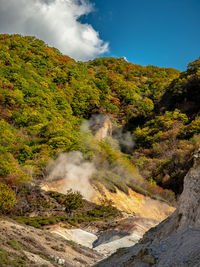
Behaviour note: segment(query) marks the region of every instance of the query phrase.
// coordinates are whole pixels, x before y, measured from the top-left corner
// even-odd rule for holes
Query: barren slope
[[[148,267],[152,266],[161,267],[200,267],[200,209],[200,167],[198,163],[198,166],[190,170],[186,176],[184,182],[184,190],[180,198],[177,210],[168,218],[156,227],[147,232],[141,242],[133,247],[119,250],[108,259],[98,264],[98,266],[107,267],[121,266]]]
[[[35,267],[44,266],[52,267],[53,266],[60,266],[59,264],[70,267],[71,266],[85,266],[93,264],[102,258],[97,252],[93,251],[88,248],[78,245],[73,242],[69,242],[65,239],[56,235],[28,226],[21,225],[14,222],[2,219],[0,221],[0,238],[1,242],[0,249],[0,267],[9,266],[26,266],[30,267],[35,266]]]

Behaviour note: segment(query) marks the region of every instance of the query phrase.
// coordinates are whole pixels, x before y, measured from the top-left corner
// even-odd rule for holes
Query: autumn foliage
[[[80,126],[84,119],[89,119],[93,113],[101,113],[110,115],[118,125],[131,132],[136,144],[133,153],[128,157],[129,164],[137,166],[149,185],[153,186],[151,182],[168,189],[173,189],[176,193],[180,193],[182,180],[186,172],[191,165],[193,151],[199,146],[198,136],[200,132],[199,121],[199,99],[200,59],[190,63],[187,70],[183,72],[170,68],[161,68],[154,66],[142,66],[128,62],[123,58],[98,58],[85,63],[76,61],[60,53],[57,49],[48,47],[44,42],[33,37],[27,36],[0,34],[0,41],[0,175],[2,179],[12,186],[16,184],[23,183],[31,179],[42,179],[46,174],[46,167],[49,161],[60,153],[75,150],[79,150],[91,157],[95,152],[83,145],[84,137],[80,130]],[[119,158],[125,157],[121,153]]]

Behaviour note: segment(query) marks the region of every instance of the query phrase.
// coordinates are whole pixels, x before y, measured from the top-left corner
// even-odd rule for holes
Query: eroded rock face
[[[112,201],[113,205],[118,209],[123,212],[125,212],[129,214],[135,214],[137,217],[154,219],[160,222],[165,219],[174,212],[175,208],[162,201],[156,200],[138,193],[134,191],[130,188],[128,190],[128,194],[126,194],[116,188],[116,192],[111,192],[107,189],[103,185],[99,183],[97,188],[95,188],[96,192],[95,197],[93,200],[95,203],[99,204],[106,200]],[[100,188],[101,190],[98,189]]]
[[[191,226],[194,227],[200,227],[200,166],[196,167],[198,168],[192,169],[191,169],[189,173],[186,176],[184,182],[184,189],[182,194],[180,198],[178,209],[177,209],[180,220],[179,227]]]
[[[97,266],[118,266],[148,267],[152,266],[159,267],[200,267],[200,189],[200,164],[189,171],[184,180],[184,189],[178,203],[176,211],[169,217],[159,225],[147,232],[141,241],[133,247],[119,250],[105,261],[100,262]]]
[[[109,117],[102,114],[99,114],[92,117],[89,122],[89,126],[93,133],[96,139],[99,140],[105,139],[107,137],[111,137],[112,135],[112,122],[110,118]]]
[[[137,217],[154,219],[160,222],[166,218],[174,212],[175,208],[162,201],[156,200],[138,193],[129,188],[128,191],[128,195],[116,188],[116,192],[110,192],[106,187],[99,183],[98,187],[94,187],[95,192],[94,196],[90,201],[97,204],[101,204],[103,200],[104,201],[112,201],[113,205],[119,210],[126,213],[131,214],[135,214]],[[66,193],[67,190],[65,180],[61,179],[56,181],[51,181],[42,186],[42,189],[46,191],[54,191],[62,193]]]

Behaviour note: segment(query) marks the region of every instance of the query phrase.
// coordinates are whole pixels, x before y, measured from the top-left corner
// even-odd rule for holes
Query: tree
[[[0,184],[0,213],[2,213],[4,214],[8,212],[12,209],[16,202],[16,200],[14,192],[8,185],[4,184]]]
[[[66,195],[64,204],[65,204],[67,214],[68,213],[70,213],[75,210],[81,209],[84,205],[84,201],[82,195],[78,192],[74,192],[71,190],[69,190],[67,195]]]

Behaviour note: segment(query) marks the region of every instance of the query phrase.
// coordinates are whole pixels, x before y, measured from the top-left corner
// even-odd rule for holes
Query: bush
[[[55,192],[50,192],[50,196],[56,200],[59,204],[64,205],[65,205],[67,214],[68,213],[71,213],[73,211],[78,210],[84,207],[85,203],[85,202],[82,195],[78,192],[73,192],[72,190],[68,190],[68,193],[66,195],[61,193]]]
[[[26,257],[24,257],[22,258],[16,255],[11,254],[11,253],[3,248],[0,248],[0,266],[5,266],[20,267],[27,266],[26,261]]]
[[[64,205],[65,203],[66,211],[67,213],[71,213],[72,211],[77,210],[83,208],[85,203],[84,202],[82,195],[78,192],[73,192],[70,190],[67,195],[66,194]]]
[[[0,213],[5,213],[11,210],[15,204],[16,202],[16,200],[14,192],[10,187],[5,184],[0,184]]]
[[[7,153],[3,154],[0,154],[0,177],[2,177],[6,182],[10,184],[18,187],[19,185],[24,183],[28,181],[28,180],[32,178],[24,172],[18,162],[13,156],[11,153]]]
[[[67,221],[67,217],[60,216],[48,217],[31,217],[23,216],[19,216],[17,217],[13,217],[13,219],[19,223],[25,224],[36,228],[39,228],[43,226],[55,224],[62,221]]]
[[[100,205],[91,210],[87,212],[87,216],[94,218],[103,219],[113,218],[119,216],[120,214],[119,210],[113,206],[111,201],[107,201],[107,202],[102,203],[102,205]]]

